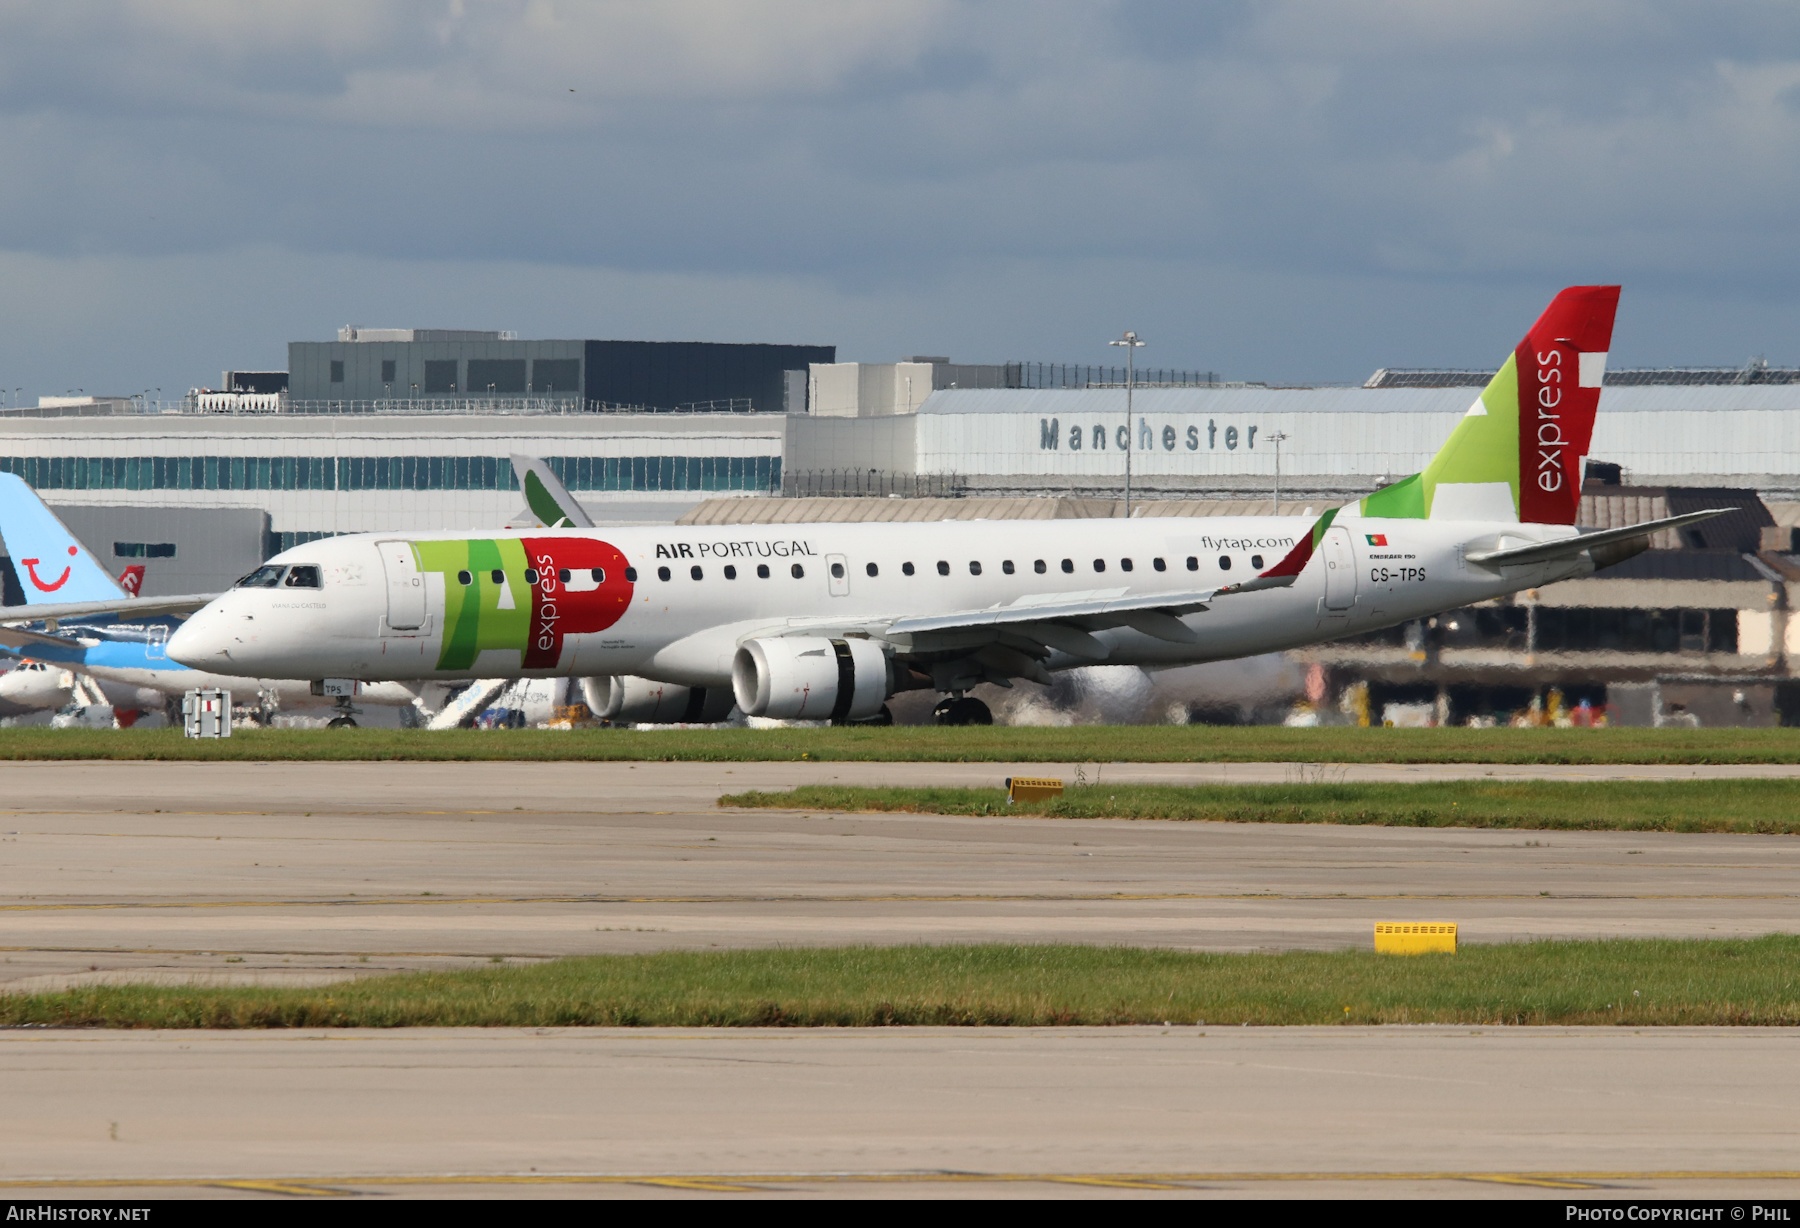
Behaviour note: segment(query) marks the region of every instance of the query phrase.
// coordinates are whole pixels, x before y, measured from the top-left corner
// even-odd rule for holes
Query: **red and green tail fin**
[[[1441,450],[1423,471],[1361,500],[1363,516],[1573,524],[1579,507],[1582,459],[1588,451],[1601,390],[1619,292],[1617,285],[1568,287],[1555,298],[1473,404]]]

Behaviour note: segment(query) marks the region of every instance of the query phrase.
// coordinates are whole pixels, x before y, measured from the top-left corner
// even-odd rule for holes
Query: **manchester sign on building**
[[[1045,390],[947,390],[934,393],[917,413],[913,457],[918,474],[964,474],[973,487],[1062,490],[1102,488],[1122,474],[1124,447],[1132,445],[1132,473],[1150,489],[1262,493],[1272,488],[1278,459],[1284,491],[1354,491],[1422,469],[1476,399],[1479,388],[1245,388],[1139,389],[1128,425],[1123,389]],[[1714,386],[1608,387],[1602,397],[1590,456],[1624,466],[1627,480],[1640,483],[1719,484],[1779,491],[1800,489],[1800,386]]]

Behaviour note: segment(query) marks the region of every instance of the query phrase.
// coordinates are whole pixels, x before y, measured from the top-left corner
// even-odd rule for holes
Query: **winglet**
[[[1309,533],[1272,567],[1259,574],[1256,579],[1235,587],[1229,591],[1251,591],[1255,588],[1279,587],[1283,585],[1271,584],[1260,584],[1256,581],[1285,579],[1288,584],[1300,574],[1316,550],[1340,509],[1334,508],[1326,511],[1314,524]]]
[[[540,459],[512,453],[510,460],[529,509],[547,528],[594,528],[593,522],[546,463]]]

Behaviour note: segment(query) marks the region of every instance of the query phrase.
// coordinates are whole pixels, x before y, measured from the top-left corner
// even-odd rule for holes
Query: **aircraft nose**
[[[224,661],[229,659],[228,645],[223,634],[223,620],[215,608],[209,605],[186,620],[173,632],[166,644],[166,651],[169,658],[189,668],[202,669],[215,669]]]

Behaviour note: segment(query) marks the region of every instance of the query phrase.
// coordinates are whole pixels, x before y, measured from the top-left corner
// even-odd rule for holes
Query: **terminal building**
[[[121,398],[44,398],[39,408],[0,413],[0,469],[25,477],[113,569],[144,561],[146,595],[221,588],[272,552],[329,534],[378,530],[475,530],[525,522],[509,455],[543,456],[601,524],[823,518],[1117,515],[1129,443],[1135,516],[1321,511],[1424,467],[1487,379],[1486,372],[1380,370],[1361,387],[1280,387],[1221,381],[1214,372],[1136,370],[1128,418],[1124,369],[1037,363],[966,364],[926,355],[894,363],[837,363],[833,346],[524,340],[500,332],[354,329],[329,342],[292,342],[287,372],[233,371],[174,405]],[[1609,372],[1595,430],[1584,517],[1596,525],[1624,524],[1725,501],[1739,510],[1589,580],[1566,582],[1500,607],[1372,633],[1306,654],[1308,701],[1323,719],[1488,720],[1535,704],[1547,714],[1564,701],[1639,722],[1800,723],[1789,660],[1800,655],[1800,620],[1787,617],[1800,580],[1792,535],[1800,520],[1800,372],[1753,367]]]
[[[911,407],[891,392],[894,376],[858,365],[859,399],[822,397],[814,413],[790,416],[785,447],[785,482],[791,493],[855,493],[870,483],[918,481],[978,494],[1111,494],[1122,486],[1126,443],[1130,441],[1134,490],[1150,497],[1241,499],[1274,497],[1275,490],[1326,500],[1351,498],[1424,468],[1492,373],[1413,373],[1405,384],[1383,370],[1363,386],[1286,388],[1244,384],[1155,385],[1136,387],[1128,425],[1123,386],[940,388]],[[1742,371],[1610,372],[1593,436],[1591,455],[1617,466],[1629,484],[1750,487],[1773,499],[1800,499],[1800,382],[1740,381]],[[1701,374],[1713,374],[1720,383],[1697,383]],[[824,373],[815,373],[815,387],[827,388]],[[908,364],[880,364],[899,372]]]
[[[521,340],[511,333],[464,330],[370,329],[351,327],[340,330],[337,342],[290,342],[287,394],[298,409],[373,409],[415,404],[426,410],[512,408],[530,405],[598,410],[669,410],[777,413],[789,409],[789,373],[835,362],[834,346],[583,340]]]

